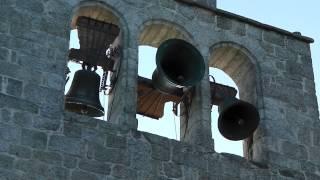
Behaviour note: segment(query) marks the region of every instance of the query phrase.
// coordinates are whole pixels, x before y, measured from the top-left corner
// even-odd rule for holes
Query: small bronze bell
[[[69,111],[78,113],[93,117],[100,117],[104,115],[104,109],[101,104],[99,98],[99,94],[100,76],[96,73],[90,70],[80,70],[75,73],[75,74],[70,88],[68,92],[65,97],[65,109]]]
[[[218,123],[218,128],[221,134],[226,138],[230,140],[241,140],[247,138],[254,132],[258,125],[260,120],[259,114],[256,108],[251,104],[247,102],[234,98],[226,98],[218,107],[219,114]]]

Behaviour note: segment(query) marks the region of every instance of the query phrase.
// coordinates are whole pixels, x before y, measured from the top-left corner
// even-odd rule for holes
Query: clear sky
[[[271,25],[293,32],[298,31],[307,36],[314,38],[315,42],[311,46],[313,65],[315,76],[316,88],[318,100],[320,96],[320,25],[317,19],[320,19],[320,11],[319,13],[320,4],[320,0],[308,0],[303,3],[298,3],[294,0],[270,0],[266,1],[250,0],[217,0],[217,7],[224,10],[237,14]],[[172,103],[167,103],[165,107],[165,116],[160,120],[154,120],[137,115],[139,123],[138,130],[147,131],[174,139],[179,139],[179,117],[175,117],[172,112]],[[215,150],[218,152],[227,152],[235,154],[242,155],[242,141],[234,142],[228,141],[221,136],[217,128],[217,119],[218,115],[216,105],[212,109],[212,127],[213,137],[215,140]],[[151,47],[141,46],[139,49],[139,75],[150,78],[152,73],[155,68],[155,57],[156,49]],[[216,69],[210,69],[209,73],[215,76],[217,82],[231,86],[236,87],[233,81],[225,74],[223,72]],[[71,35],[70,47],[79,48],[77,44],[77,34],[73,32]],[[100,98],[102,105],[106,104],[107,97],[101,95]],[[71,70],[73,72],[81,67],[73,64]],[[70,79],[65,89],[67,89],[73,79]]]

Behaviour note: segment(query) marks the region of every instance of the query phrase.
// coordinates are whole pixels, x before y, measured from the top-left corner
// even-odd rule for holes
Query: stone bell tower
[[[320,179],[320,127],[310,49],[313,39],[252,20],[216,8],[216,0],[45,0],[30,0],[26,1],[8,0],[1,0],[0,7],[0,180],[38,180],[42,179],[71,180],[106,180],[122,179],[131,180],[162,180],[267,179],[302,179],[311,180]],[[136,116],[139,98],[138,57],[138,45],[158,47],[167,39],[181,39],[193,45],[201,53],[206,68],[203,79],[195,86],[189,108],[188,118],[181,117],[181,128],[185,133],[180,142],[148,133],[137,131],[137,121]],[[71,57],[78,59],[92,55],[96,58],[97,52],[75,50],[74,57],[68,47],[70,30],[80,28],[79,19],[84,17],[100,22],[117,26],[119,30],[113,39],[108,39],[118,53],[112,67],[113,89],[109,96],[108,122],[65,111],[64,89],[66,78],[66,64]],[[208,71],[209,67],[219,68],[225,72],[235,81],[239,88],[240,99],[253,105],[259,112],[260,122],[257,128],[245,141],[245,158],[223,153],[216,153],[211,135],[211,93]],[[87,43],[82,40],[82,48],[86,48]],[[95,38],[88,37],[89,43]]]

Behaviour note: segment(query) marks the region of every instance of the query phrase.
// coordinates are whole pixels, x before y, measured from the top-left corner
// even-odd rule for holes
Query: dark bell
[[[256,108],[251,104],[247,102],[233,98],[227,98],[219,105],[218,109],[219,113],[218,122],[218,128],[221,134],[226,138],[230,140],[235,140],[233,141],[242,140],[248,138],[254,132],[258,125],[260,120],[259,114]]]
[[[153,85],[159,90],[165,93],[171,94],[173,92],[178,88],[187,87],[193,86],[200,82],[204,75],[205,69],[205,65],[204,60],[202,56],[198,50],[192,45],[184,40],[176,39],[169,39],[161,44],[157,51],[156,55],[156,59],[157,69],[153,73],[152,77]]]
[[[92,71],[88,70],[80,70],[75,73],[75,74],[70,88],[68,92],[65,97],[65,109],[69,111],[78,113],[93,117],[100,117],[104,115],[104,108],[101,106],[99,98],[99,92],[100,78],[98,74]]]

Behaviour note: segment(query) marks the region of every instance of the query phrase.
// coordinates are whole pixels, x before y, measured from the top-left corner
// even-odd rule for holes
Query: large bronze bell
[[[99,92],[100,78],[98,74],[90,70],[80,70],[75,73],[75,74],[70,88],[68,92],[65,97],[65,106],[66,110],[93,117],[100,117],[104,115],[104,109],[101,105],[99,98]]]
[[[254,132],[258,125],[260,120],[259,114],[256,108],[251,104],[247,102],[234,98],[226,98],[218,107],[219,114],[218,123],[218,128],[221,134],[226,138],[230,140],[234,140],[235,141],[244,139],[249,137]]]
[[[170,94],[174,92],[177,88],[188,87],[193,86],[200,82],[204,75],[205,69],[205,65],[204,60],[202,56],[198,50],[192,45],[184,40],[176,39],[169,39],[162,43],[158,49],[156,55],[156,61],[157,69],[153,73],[152,78],[153,84],[156,88],[162,92]]]

